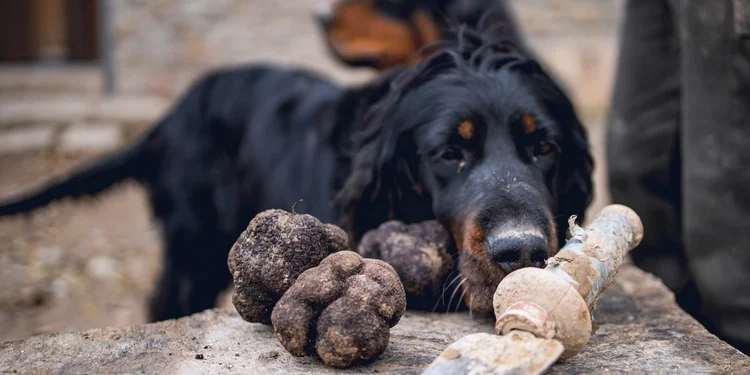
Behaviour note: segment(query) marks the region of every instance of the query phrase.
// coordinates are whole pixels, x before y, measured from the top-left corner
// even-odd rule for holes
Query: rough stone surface
[[[294,357],[287,353],[275,337],[271,326],[246,323],[233,311],[216,309],[178,320],[125,328],[111,328],[69,333],[40,335],[26,340],[0,344],[0,368],[6,373],[29,374],[67,373],[128,374],[156,374],[335,373],[339,371],[324,365],[315,357]],[[625,265],[612,286],[599,301],[595,317],[600,327],[584,350],[577,356],[553,366],[548,373],[629,374],[655,373],[664,374],[741,374],[750,372],[750,359],[713,336],[677,307],[672,296],[658,279]],[[463,336],[479,332],[493,332],[493,320],[472,317],[468,314],[437,314],[408,312],[391,331],[390,345],[378,360],[368,365],[352,368],[349,372],[417,374],[421,372],[449,345]],[[200,354],[204,360],[195,359]]]

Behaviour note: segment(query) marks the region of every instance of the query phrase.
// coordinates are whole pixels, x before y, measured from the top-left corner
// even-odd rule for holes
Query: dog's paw
[[[429,297],[435,297],[440,295],[445,277],[453,266],[453,258],[449,251],[451,244],[451,236],[439,222],[433,220],[408,225],[398,221],[392,221],[384,223],[374,230],[368,231],[363,237],[358,247],[359,254],[367,258],[381,259],[389,264],[395,269],[412,301],[411,295]]]
[[[317,265],[330,253],[347,249],[347,236],[343,230],[333,225],[321,223],[318,219],[310,215],[292,213],[275,209],[264,211],[256,216],[234,244],[229,254],[228,267],[233,276],[235,290],[232,299],[234,306],[244,320],[252,322],[270,323],[271,312],[276,303],[302,272]]]
[[[405,309],[406,301],[404,289],[394,269],[383,261],[372,259],[364,259],[352,251],[342,251],[329,256],[316,267],[305,271],[281,298],[274,309],[271,317],[276,336],[287,350],[296,357],[316,353],[326,364],[341,368],[371,361],[377,358],[387,347],[391,328],[399,321]]]

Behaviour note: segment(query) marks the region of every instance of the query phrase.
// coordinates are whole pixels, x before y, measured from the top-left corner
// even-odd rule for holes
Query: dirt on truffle
[[[310,269],[301,274],[297,281],[281,298],[271,314],[275,334],[285,348],[296,357],[315,353],[328,365],[341,368],[372,361],[381,355],[386,348],[390,337],[390,328],[397,324],[406,309],[406,296],[402,285],[394,269],[382,260],[366,259],[351,251],[343,251],[331,255],[322,261],[319,266]]]
[[[240,236],[229,253],[228,266],[233,276],[235,288],[232,301],[240,315],[248,322],[270,323],[272,309],[281,296],[288,290],[302,272],[317,265],[332,252],[347,248],[347,238],[342,229],[332,225],[325,225],[311,215],[291,213],[283,210],[273,209],[262,212],[253,218],[246,229]]]

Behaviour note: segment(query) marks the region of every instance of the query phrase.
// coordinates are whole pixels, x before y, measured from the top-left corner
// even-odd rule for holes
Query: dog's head
[[[405,63],[416,61],[419,57],[418,51],[428,44],[438,41],[441,37],[441,22],[435,17],[443,1],[433,0],[337,0],[333,4],[320,7],[316,14],[318,24],[322,27],[325,38],[335,57],[347,65],[362,66],[384,69]]]
[[[391,90],[365,115],[363,130],[357,135],[350,175],[337,198],[344,214],[342,223],[355,239],[386,220],[397,219],[411,222],[437,218],[451,231],[457,246],[460,272],[465,279],[461,286],[466,294],[464,301],[477,311],[489,311],[496,286],[505,275],[521,267],[541,267],[548,256],[554,254],[564,239],[570,214],[582,217],[592,195],[591,173],[593,166],[585,132],[568,98],[546,73],[511,44],[489,42],[477,34],[462,29],[453,45],[448,45],[418,64],[405,68],[392,82]]]

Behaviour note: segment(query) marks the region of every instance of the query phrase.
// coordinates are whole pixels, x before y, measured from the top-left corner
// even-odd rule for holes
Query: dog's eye
[[[551,144],[545,141],[539,141],[539,143],[535,146],[534,153],[536,155],[545,155],[550,153],[554,150]]]
[[[457,174],[461,174],[469,165],[468,165],[471,155],[468,150],[452,145],[445,145],[431,154],[434,165],[434,173],[440,178],[446,179],[446,181]]]
[[[535,161],[537,157],[539,157],[555,153],[559,153],[560,149],[558,147],[554,142],[550,142],[543,140],[538,140],[531,148],[532,156]]]
[[[460,148],[453,146],[449,146],[442,150],[440,156],[442,160],[454,162],[462,160],[464,157],[462,152]]]

